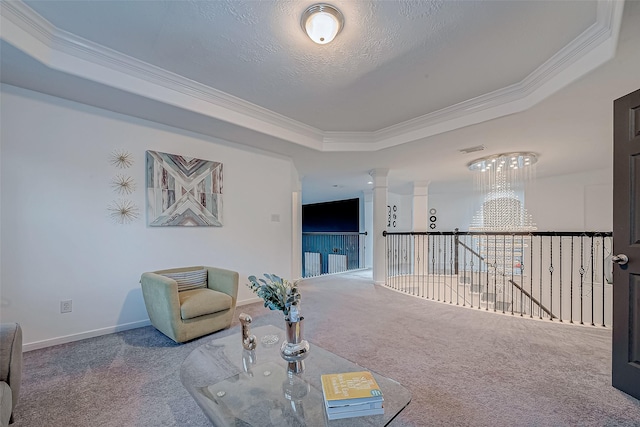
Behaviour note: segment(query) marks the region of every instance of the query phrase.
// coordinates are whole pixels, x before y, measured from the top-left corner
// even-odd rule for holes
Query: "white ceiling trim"
[[[621,23],[624,2],[612,0],[598,1],[597,20],[590,27],[546,62],[520,82],[512,85],[413,119],[373,132],[325,132],[324,147],[326,151],[372,151],[370,145],[374,145],[376,150],[388,148],[474,124],[526,110],[563,87],[579,78],[611,59],[615,54]]]
[[[323,131],[215,89],[84,39],[55,27],[21,1],[1,2],[0,37],[42,63],[52,68],[210,117],[234,124],[319,151],[375,151],[414,141],[441,133],[525,110],[612,58],[616,49],[624,2],[619,0],[599,0],[596,23],[520,82],[464,102],[373,132],[345,132]]]
[[[236,97],[82,38],[57,28],[21,1],[2,2],[0,34],[1,38],[50,68],[81,77],[129,92],[247,128],[318,150],[322,150],[322,131]]]

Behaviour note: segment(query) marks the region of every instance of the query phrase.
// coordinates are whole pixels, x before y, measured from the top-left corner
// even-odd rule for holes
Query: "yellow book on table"
[[[327,408],[358,404],[380,402],[384,400],[383,395],[375,379],[371,373],[367,371],[362,371],[358,372],[352,372],[321,375],[322,389]]]

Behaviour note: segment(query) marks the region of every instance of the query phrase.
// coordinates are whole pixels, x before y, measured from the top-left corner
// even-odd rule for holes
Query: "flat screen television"
[[[359,210],[360,206],[359,199],[351,199],[321,203],[302,205],[302,232],[359,232],[360,217]]]

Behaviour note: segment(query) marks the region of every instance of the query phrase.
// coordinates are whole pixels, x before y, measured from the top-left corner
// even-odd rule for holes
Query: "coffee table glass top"
[[[328,421],[325,412],[320,379],[321,374],[370,370],[310,343],[309,355],[304,361],[304,371],[295,375],[287,371],[287,363],[280,356],[280,346],[284,339],[284,331],[274,326],[252,328],[252,334],[256,335],[258,344],[254,351],[243,350],[240,333],[211,341],[195,349],[185,360],[181,368],[182,383],[214,425],[219,426],[381,426],[387,425],[411,400],[411,393],[396,381],[372,372],[383,393],[385,413],[381,415],[374,415]]]

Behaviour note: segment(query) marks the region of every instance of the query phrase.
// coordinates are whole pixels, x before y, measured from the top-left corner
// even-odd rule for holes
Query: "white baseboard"
[[[151,325],[149,319],[145,320],[118,325],[74,334],[23,344],[23,351],[26,352],[52,346],[76,341],[108,334],[147,326]],[[264,301],[258,297],[248,299],[236,302],[236,307]]]
[[[252,304],[258,302],[263,302],[263,300],[262,299],[258,297],[253,297],[255,298],[252,298],[240,301],[237,301],[236,306],[237,307]]]
[[[108,334],[122,331],[132,329],[148,326],[151,324],[149,320],[145,320],[118,325],[110,327],[102,328],[70,335],[59,337],[23,344],[23,352],[25,352],[57,345]]]

